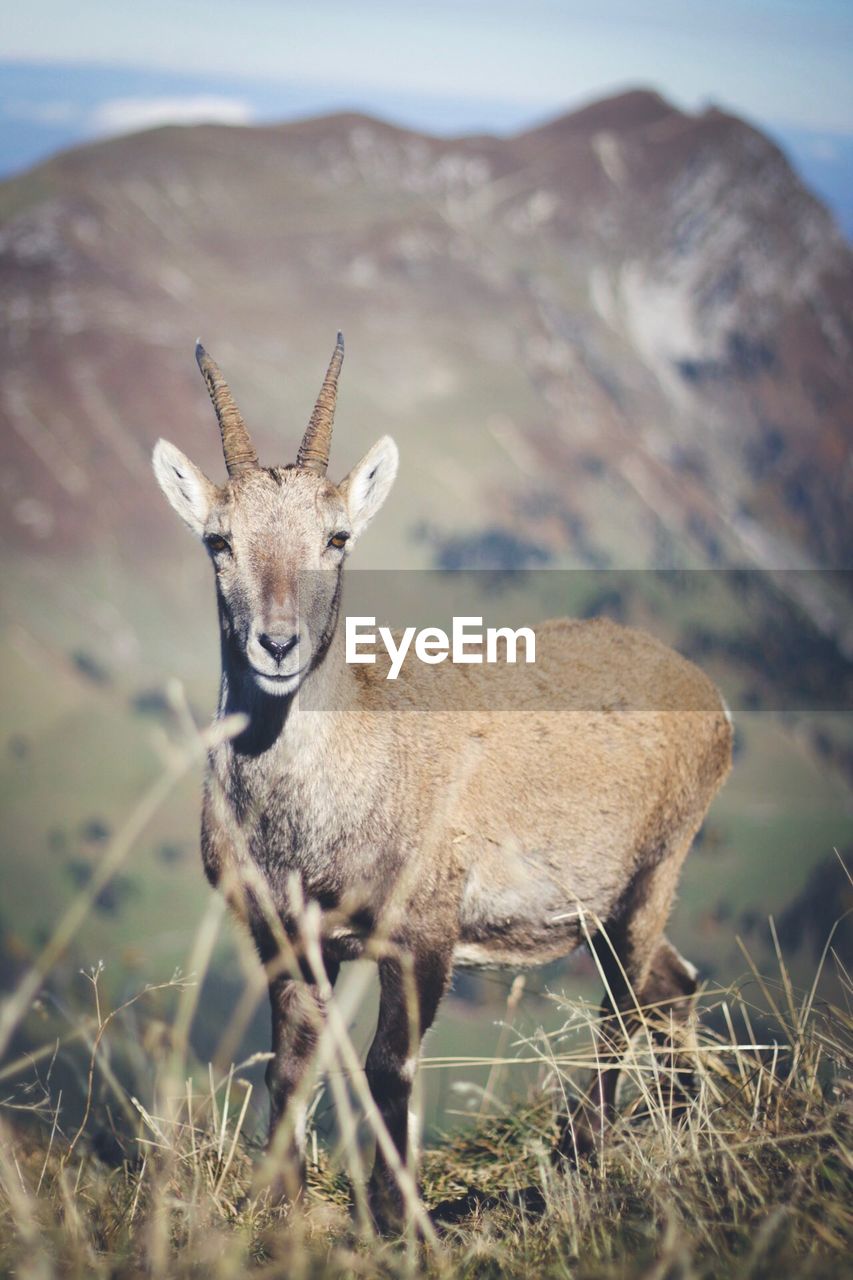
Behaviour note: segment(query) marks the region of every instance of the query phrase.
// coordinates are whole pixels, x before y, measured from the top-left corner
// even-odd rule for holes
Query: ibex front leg
[[[281,975],[271,981],[269,986],[272,1020],[272,1057],[265,1072],[270,1098],[269,1152],[275,1163],[275,1174],[271,1184],[274,1199],[296,1199],[303,1188],[305,1175],[305,1129],[308,1098],[301,1086],[308,1083],[306,1078],[325,1019],[325,1004],[318,985]],[[339,965],[326,962],[326,971],[331,985],[336,981]]]
[[[414,1177],[416,1170],[416,1146],[410,1113],[410,1099],[422,1036],[432,1023],[450,973],[450,955],[432,951],[412,954],[410,966],[397,959],[383,959],[379,965],[381,992],[377,1030],[366,1061],[366,1074],[371,1091],[403,1165]],[[386,1230],[400,1229],[404,1222],[404,1204],[397,1176],[378,1145],[369,1188],[370,1209],[378,1226]]]

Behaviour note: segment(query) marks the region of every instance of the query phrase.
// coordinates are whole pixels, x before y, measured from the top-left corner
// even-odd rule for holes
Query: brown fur
[[[154,463],[164,492],[195,533],[227,539],[228,552],[214,551],[222,635],[223,675],[219,714],[245,713],[247,730],[212,751],[203,805],[202,848],[206,871],[250,925],[270,974],[275,1056],[269,1073],[274,1128],[309,1062],[323,1016],[323,999],[304,956],[302,975],[282,973],[277,927],[299,948],[299,899],[321,903],[323,963],[332,983],[341,961],[361,955],[372,937],[386,940],[379,1027],[366,1065],[371,1086],[402,1158],[412,1160],[405,1114],[417,1044],[409,1043],[410,1020],[403,1006],[405,956],[415,971],[422,1033],[432,1020],[454,963],[529,965],[553,960],[591,938],[609,987],[597,1104],[568,1125],[559,1150],[566,1155],[588,1153],[614,1109],[619,1056],[635,1023],[635,1001],[654,1001],[682,1020],[696,979],[663,935],[683,859],[730,764],[732,735],[728,715],[714,686],[697,668],[649,636],[605,621],[553,621],[538,627],[536,667],[425,665],[408,660],[396,682],[385,681],[386,665],[347,666],[338,621],[343,560],[386,495],[396,469],[396,449],[382,440],[337,488],[315,472],[291,468],[248,471],[217,488],[171,445],[159,444]],[[400,1210],[399,1193],[386,1163],[378,1159],[370,1192],[377,1218],[392,1222]],[[287,656],[277,659],[263,642],[270,631],[299,638]],[[351,535],[343,552],[328,541],[338,531]],[[284,1163],[292,1171],[300,1157],[295,1147]]]

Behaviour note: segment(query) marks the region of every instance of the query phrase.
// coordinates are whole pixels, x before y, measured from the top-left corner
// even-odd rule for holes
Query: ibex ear
[[[155,475],[161,488],[172,507],[193,532],[199,535],[203,533],[215,493],[215,486],[182,452],[169,442],[159,439],[153,451],[153,467]]]
[[[346,502],[352,526],[352,538],[357,538],[365,529],[384,502],[391,488],[397,472],[399,457],[398,449],[392,438],[385,436],[377,442],[339,485],[339,489]]]

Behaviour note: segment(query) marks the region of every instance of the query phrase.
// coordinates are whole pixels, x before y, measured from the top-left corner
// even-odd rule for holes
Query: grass
[[[653,1009],[626,1060],[619,1121],[595,1161],[564,1171],[552,1165],[557,1113],[587,1088],[594,1062],[592,1005],[561,1000],[559,1029],[522,1034],[512,1027],[521,985],[511,988],[506,1023],[491,1054],[428,1056],[422,1067],[482,1078],[474,1122],[431,1143],[423,1156],[421,1195],[401,1172],[410,1226],[398,1240],[379,1237],[364,1209],[364,1191],[370,1145],[389,1141],[369,1093],[348,1028],[367,997],[366,965],[352,967],[338,985],[316,1063],[334,1105],[335,1129],[327,1133],[320,1123],[326,1095],[311,1081],[308,1186],[302,1201],[286,1209],[270,1203],[265,1183],[270,1164],[261,1142],[256,1058],[224,1069],[196,1062],[189,1037],[225,907],[215,896],[193,939],[186,974],[144,987],[111,1006],[100,962],[85,974],[86,1008],[67,1008],[66,960],[101,888],[127,864],[139,840],[223,725],[199,736],[178,697],[175,712],[186,728],[186,744],[172,746],[166,768],[109,843],[92,878],[64,910],[50,938],[0,1007],[0,1056],[9,1057],[22,1026],[27,1026],[27,1053],[0,1066],[0,1273],[34,1278],[237,1277],[549,1276],[582,1280],[703,1280],[715,1277],[834,1277],[843,1273],[853,1250],[853,1024],[850,977],[830,938],[812,986],[798,992],[778,946],[774,979],[765,978],[744,950],[745,978],[738,986],[702,991],[700,1019],[690,1051],[699,1084],[696,1099],[680,1120],[665,1105],[666,1063],[652,1045]],[[38,1041],[39,1007],[52,991],[66,998],[66,1030],[57,1042],[51,1022]],[[306,946],[317,946],[311,904],[303,911]],[[822,977],[832,968],[836,1003],[823,999]],[[240,1042],[230,1025],[222,1030],[222,1045]],[[62,1093],[76,1076],[77,1103]],[[221,1045],[213,1061],[230,1061]]]
[[[433,1241],[378,1239],[352,1210],[348,1174],[363,1180],[365,1164],[359,1144],[309,1142],[309,1184],[303,1205],[288,1210],[271,1207],[257,1181],[263,1151],[249,1129],[252,1084],[234,1068],[200,1090],[189,1076],[178,1088],[181,1028],[195,986],[178,981],[178,1011],[170,1035],[161,1035],[153,1087],[144,1102],[114,1081],[113,1105],[124,1156],[107,1165],[95,1153],[90,1115],[66,1130],[59,1099],[28,1100],[28,1123],[6,1105],[1,1153],[0,1263],[5,1274],[81,1277],[192,1276],[350,1276],[759,1277],[834,1277],[842,1274],[853,1243],[851,1124],[853,1021],[847,1011],[795,995],[783,972],[778,983],[761,983],[777,1014],[769,1019],[737,990],[704,994],[705,1017],[698,1038],[699,1093],[689,1116],[678,1125],[655,1101],[653,1063],[640,1047],[628,1062],[622,1121],[597,1162],[566,1174],[550,1166],[556,1111],[564,1088],[575,1092],[589,1007],[567,1006],[568,1035],[512,1045],[505,1065],[538,1052],[545,1086],[536,1095],[482,1116],[470,1128],[427,1149],[422,1165],[423,1195],[427,1205],[465,1201],[460,1221],[437,1227]],[[111,1030],[121,1037],[122,1015],[99,1011],[90,1062],[100,1064]]]

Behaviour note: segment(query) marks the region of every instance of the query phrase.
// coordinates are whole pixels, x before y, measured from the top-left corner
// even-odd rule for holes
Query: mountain
[[[753,128],[716,110],[687,116],[653,93],[636,91],[597,104],[511,138],[431,139],[360,116],[340,115],[268,128],[170,127],[77,149],[0,185],[0,290],[2,297],[3,534],[15,548],[74,556],[110,545],[120,554],[140,543],[171,555],[181,536],[166,523],[149,477],[149,450],[159,433],[172,437],[218,476],[215,426],[191,353],[198,332],[224,368],[270,462],[291,459],[338,325],[349,343],[333,466],[342,470],[382,430],[400,437],[407,499],[394,509],[393,550],[372,549],[377,563],[428,563],[436,538],[477,539],[483,529],[543,547],[552,563],[841,565],[851,548],[850,453],[853,376],[853,257],[824,208],[804,189],[777,148]]]
[[[0,401],[4,446],[0,471],[3,595],[0,605],[0,781],[6,897],[0,909],[0,961],[16,964],[51,926],[170,755],[177,720],[163,686],[177,676],[200,723],[214,707],[218,663],[214,602],[206,559],[164,503],[151,475],[150,450],[158,435],[169,437],[217,479],[224,475],[215,420],[192,354],[197,334],[221,364],[267,462],[292,461],[340,326],[347,339],[331,471],[340,477],[383,431],[401,444],[400,479],[353,563],[375,567],[846,567],[850,559],[853,258],[831,219],[765,136],[718,110],[687,116],[652,93],[635,91],[511,137],[429,138],[353,114],[266,128],[166,128],[70,151],[0,186]],[[853,763],[849,716],[772,716],[767,709],[850,706],[850,585],[838,574],[591,576],[582,596],[577,575],[531,574],[537,606],[553,613],[612,612],[640,622],[699,659],[733,696],[739,760],[686,874],[673,936],[705,970],[732,977],[743,965],[725,921],[744,916],[754,930],[806,890],[812,868],[853,841],[849,786]],[[99,954],[157,980],[185,961],[189,927],[203,902],[197,851],[198,777],[190,776],[148,826],[69,960],[69,982]],[[800,626],[804,606],[817,629]]]

